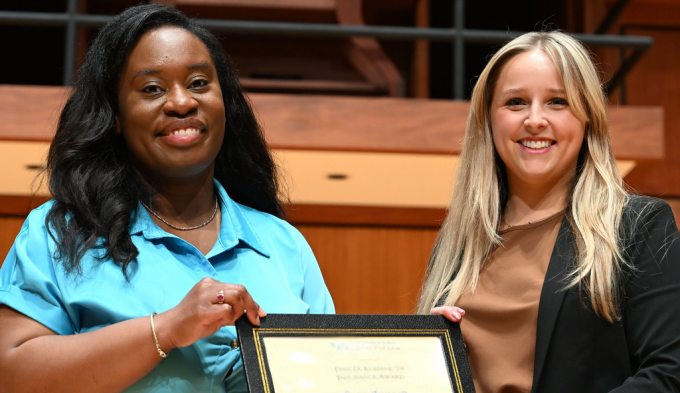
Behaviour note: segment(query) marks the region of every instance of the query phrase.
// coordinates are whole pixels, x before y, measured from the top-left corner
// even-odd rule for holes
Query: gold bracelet
[[[157,336],[155,331],[154,320],[154,316],[158,313],[154,312],[150,315],[150,319],[151,327],[155,344],[157,350],[160,356],[163,358],[167,357],[167,354],[160,348]]]

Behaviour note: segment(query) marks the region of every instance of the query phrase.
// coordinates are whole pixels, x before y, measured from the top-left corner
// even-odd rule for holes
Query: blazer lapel
[[[553,250],[542,289],[540,298],[537,325],[536,343],[532,392],[536,392],[537,387],[547,354],[551,338],[564,297],[567,291],[564,290],[565,280],[575,258],[575,252],[571,227],[569,221],[565,216],[560,227],[555,246]]]

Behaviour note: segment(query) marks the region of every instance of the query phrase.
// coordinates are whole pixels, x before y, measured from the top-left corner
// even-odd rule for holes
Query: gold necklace
[[[218,199],[215,195],[215,207],[213,212],[210,218],[205,222],[201,224],[195,226],[189,227],[182,227],[176,226],[170,223],[164,219],[160,216],[144,203],[140,201],[141,204],[153,215],[161,221],[167,225],[173,228],[178,230],[185,231],[197,229],[205,226],[209,224],[215,217],[219,206],[218,203]]]

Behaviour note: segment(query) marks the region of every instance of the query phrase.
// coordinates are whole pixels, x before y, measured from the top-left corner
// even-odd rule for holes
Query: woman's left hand
[[[441,306],[443,307],[437,307],[433,308],[430,312],[431,315],[442,315],[448,319],[453,322],[460,322],[465,314],[465,310],[459,307]]]

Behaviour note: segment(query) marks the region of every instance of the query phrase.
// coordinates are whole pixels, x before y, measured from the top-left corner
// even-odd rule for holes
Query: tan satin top
[[[511,227],[500,232],[504,246],[496,249],[483,265],[475,295],[465,294],[456,304],[467,312],[461,322],[461,329],[467,346],[475,387],[477,393],[495,393],[530,392],[532,388],[538,309],[542,287],[564,212],[562,211],[543,220],[524,225]]]

